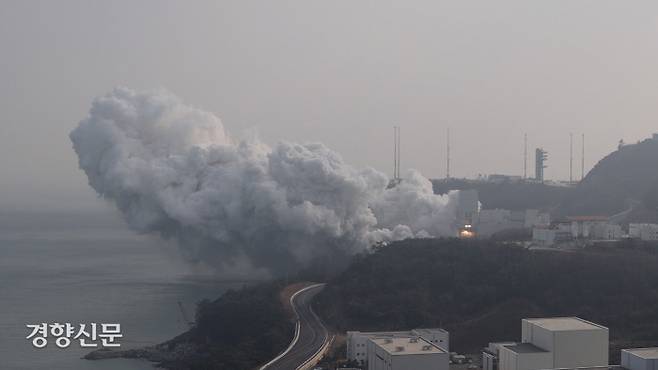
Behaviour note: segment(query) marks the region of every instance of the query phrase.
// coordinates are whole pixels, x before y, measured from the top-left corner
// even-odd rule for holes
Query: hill
[[[222,370],[253,369],[273,358],[285,348],[292,338],[294,330],[294,318],[292,310],[283,304],[283,296],[289,293],[281,282],[273,281],[250,286],[237,290],[230,290],[214,301],[201,301],[197,308],[195,325],[188,331],[166,342],[150,347],[114,351],[102,349],[90,353],[84,357],[91,360],[115,358],[135,358],[146,359],[158,363],[158,367],[174,370]]]
[[[538,209],[548,210],[558,205],[564,197],[571,189],[567,187],[559,186],[553,186],[546,184],[528,182],[508,183],[495,183],[452,178],[450,179],[438,179],[432,180],[434,192],[438,194],[444,194],[451,190],[460,190],[473,189],[478,191],[483,208],[490,209],[500,208],[513,210]]]
[[[611,330],[611,339],[616,343],[658,343],[658,312],[654,309],[658,303],[658,256],[655,252],[637,249],[623,251],[593,250],[586,252],[531,251],[521,248],[480,241],[438,240],[425,239],[400,241],[383,248],[376,253],[357,258],[343,274],[332,280],[318,297],[317,312],[339,330],[394,330],[418,327],[444,327],[451,332],[452,349],[462,352],[478,350],[491,341],[516,339],[520,338],[520,319],[526,317],[569,315],[582,317],[608,326]]]
[[[646,217],[647,211],[652,219],[658,218],[656,212],[658,208],[658,140],[648,139],[636,144],[624,146],[600,160],[587,175],[582,182],[565,196],[561,203],[558,212],[562,215],[612,215],[634,207],[633,212],[641,212]]]

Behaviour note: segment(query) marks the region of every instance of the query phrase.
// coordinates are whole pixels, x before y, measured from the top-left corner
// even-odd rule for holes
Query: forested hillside
[[[599,161],[587,175],[584,180],[565,197],[559,208],[560,213],[566,215],[598,215],[611,215],[630,208],[633,203],[637,203],[639,209],[647,209],[654,212],[650,219],[656,219],[655,211],[658,207],[658,140],[648,139],[639,143],[622,147]]]
[[[317,309],[323,318],[340,330],[386,330],[441,326],[450,330],[453,349],[460,351],[477,350],[490,341],[519,339],[520,335],[520,319],[526,317],[565,315],[582,317],[611,327],[611,338],[617,343],[658,343],[658,257],[652,249],[635,248],[623,251],[597,250],[578,252],[531,251],[521,248],[480,241],[438,240],[423,239],[396,242],[370,255],[360,257],[341,275],[333,280],[318,297]]]

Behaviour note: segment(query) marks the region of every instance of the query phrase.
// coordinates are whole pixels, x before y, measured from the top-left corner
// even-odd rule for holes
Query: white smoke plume
[[[301,265],[318,256],[331,256],[332,252],[352,253],[364,250],[374,243],[413,237],[454,235],[455,193],[443,196],[433,194],[431,182],[412,170],[397,187],[387,188],[389,181],[385,175],[371,168],[358,169],[345,163],[339,155],[321,144],[280,143],[271,147],[256,139],[240,140],[230,137],[225,131],[220,119],[213,114],[182,103],[177,97],[165,91],[136,92],[125,88],[117,88],[108,94],[95,99],[88,115],[70,135],[81,168],[87,174],[90,185],[103,197],[115,203],[131,227],[143,233],[155,233],[177,241],[187,256],[223,267],[245,263],[274,270]]]

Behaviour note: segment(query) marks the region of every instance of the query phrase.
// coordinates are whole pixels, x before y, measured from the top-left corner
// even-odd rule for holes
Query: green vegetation
[[[658,173],[656,166],[658,158],[658,141],[648,139],[633,145],[627,145],[601,159],[588,174],[583,182],[566,196],[560,206],[560,213],[565,214],[597,214],[610,215],[627,209],[631,200],[643,203],[642,206],[653,210],[653,216],[651,220],[658,221],[658,215],[655,211],[658,207]]]
[[[397,242],[382,248],[376,253],[358,257],[344,273],[330,282],[325,290],[318,296],[317,311],[328,322],[340,330],[390,330],[441,326],[451,331],[451,347],[458,351],[476,351],[490,341],[516,339],[520,338],[520,319],[526,317],[565,315],[582,317],[609,326],[614,344],[621,344],[658,342],[658,255],[643,247],[628,249],[595,249],[578,252],[531,251],[518,247],[482,241],[440,240],[424,239]]]
[[[174,369],[205,370],[221,370],[252,369],[273,358],[287,346],[291,339],[294,327],[290,314],[282,305],[278,296],[283,286],[276,282],[272,282],[227,292],[215,301],[202,301],[198,307],[195,327],[186,333],[160,346],[163,350],[173,353],[172,360],[162,362],[163,367]]]

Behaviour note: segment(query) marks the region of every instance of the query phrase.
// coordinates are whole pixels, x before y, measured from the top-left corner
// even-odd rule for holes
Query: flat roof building
[[[449,370],[449,353],[443,349],[421,338],[415,337],[397,337],[395,338],[378,338],[370,339],[368,343],[368,370]]]
[[[597,324],[575,317],[560,317],[556,318],[535,318],[522,320],[522,334],[521,343],[510,345],[501,346],[499,352],[499,370],[531,370],[587,367],[608,366],[608,351],[609,333],[607,328]]]
[[[629,370],[658,370],[658,347],[654,347],[650,348],[621,349],[621,366]]]
[[[507,345],[511,345],[516,343],[515,342],[508,342],[492,342],[483,350],[482,355],[482,370],[498,370],[498,362],[500,350],[500,347]]]
[[[376,338],[404,338],[419,337],[443,349],[447,352],[449,351],[449,332],[440,328],[424,328],[405,331],[373,332],[347,331],[347,359],[351,361],[356,361],[361,364],[365,364],[368,358],[368,340]]]

